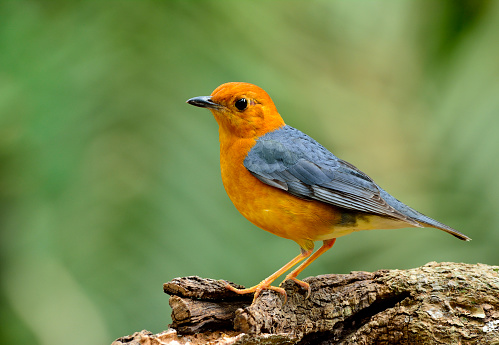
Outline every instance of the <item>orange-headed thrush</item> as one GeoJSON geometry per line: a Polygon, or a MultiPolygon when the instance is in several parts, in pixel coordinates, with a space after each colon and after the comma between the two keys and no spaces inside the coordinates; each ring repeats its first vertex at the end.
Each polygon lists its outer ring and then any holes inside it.
{"type": "Polygon", "coordinates": [[[274,280],[300,262],[307,259],[285,277],[301,285],[310,294],[309,284],[296,278],[300,272],[319,256],[333,246],[336,238],[361,230],[402,228],[407,227],[431,227],[443,230],[462,240],[471,240],[467,236],[448,226],[424,215],[397,200],[380,187],[368,176],[351,164],[338,158],[315,140],[298,130],[285,124],[268,94],[263,89],[248,83],[232,82],[221,85],[209,96],[191,98],[187,102],[192,105],[210,109],[219,126],[220,158],[222,181],[229,197],[240,213],[255,225],[278,236],[296,241],[302,252],[276,272],[255,286],[247,289],[237,289],[227,284],[229,289],[239,293],[255,293],[254,301],[262,290],[269,289],[285,294],[284,289],[270,285],[274,280]],[[313,254],[314,241],[323,241],[322,247],[313,254]]]}

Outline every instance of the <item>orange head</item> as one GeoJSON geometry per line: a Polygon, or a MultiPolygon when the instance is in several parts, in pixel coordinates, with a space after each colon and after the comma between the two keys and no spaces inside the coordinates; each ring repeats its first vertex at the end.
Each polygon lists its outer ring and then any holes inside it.
{"type": "Polygon", "coordinates": [[[210,96],[202,96],[189,99],[187,103],[197,106],[210,109],[219,125],[221,134],[239,137],[240,138],[257,138],[268,132],[278,128],[284,126],[284,122],[278,112],[272,100],[264,90],[257,86],[252,84],[240,82],[231,82],[223,84],[216,88],[210,96]]]}

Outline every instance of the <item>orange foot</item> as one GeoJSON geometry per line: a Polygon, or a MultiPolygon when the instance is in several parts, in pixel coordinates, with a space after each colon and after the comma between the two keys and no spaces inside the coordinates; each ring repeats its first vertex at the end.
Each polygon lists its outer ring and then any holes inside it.
{"type": "MultiPolygon", "coordinates": [[[[254,293],[253,303],[255,302],[262,290],[272,290],[277,292],[283,295],[285,299],[284,303],[288,302],[287,301],[287,295],[284,289],[279,287],[271,286],[271,283],[295,265],[304,259],[310,256],[313,250],[313,242],[311,242],[311,247],[307,250],[302,249],[301,253],[273,274],[255,286],[245,289],[239,289],[235,288],[228,284],[227,283],[226,288],[236,293],[241,294],[254,293]]],[[[308,290],[308,294],[310,294],[310,289],[307,283],[299,281],[296,277],[298,274],[305,266],[300,265],[297,269],[291,272],[286,278],[292,279],[302,286],[308,290]]]]}
{"type": "Polygon", "coordinates": [[[310,285],[307,283],[296,278],[308,265],[333,246],[337,238],[332,239],[324,240],[322,246],[312,255],[308,257],[306,261],[305,261],[286,276],[285,280],[289,279],[292,280],[307,290],[306,298],[309,299],[311,292],[310,285]]]}
{"type": "Polygon", "coordinates": [[[238,294],[243,294],[254,293],[254,297],[252,303],[254,303],[255,302],[257,298],[263,290],[272,290],[277,292],[283,295],[285,300],[284,303],[286,303],[287,299],[287,295],[284,289],[279,287],[271,286],[271,282],[265,280],[260,283],[252,287],[244,289],[238,289],[228,284],[226,286],[227,289],[234,292],[238,294]]]}
{"type": "Polygon", "coordinates": [[[291,280],[298,284],[299,285],[304,289],[308,292],[307,293],[305,299],[307,299],[309,298],[311,293],[311,289],[309,284],[290,275],[288,275],[280,285],[281,285],[287,280],[291,280]]]}

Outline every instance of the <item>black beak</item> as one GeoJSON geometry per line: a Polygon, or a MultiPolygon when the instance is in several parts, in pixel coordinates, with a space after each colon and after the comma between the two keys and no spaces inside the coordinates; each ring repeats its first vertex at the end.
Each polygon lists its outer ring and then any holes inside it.
{"type": "Polygon", "coordinates": [[[209,96],[198,96],[200,97],[195,97],[185,101],[189,104],[199,107],[206,108],[217,109],[221,107],[222,106],[218,104],[211,101],[211,97],[209,96]]]}

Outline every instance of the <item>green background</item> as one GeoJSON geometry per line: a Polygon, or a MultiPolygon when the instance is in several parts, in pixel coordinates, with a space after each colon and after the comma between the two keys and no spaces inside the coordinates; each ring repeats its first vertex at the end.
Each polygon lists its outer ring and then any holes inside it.
{"type": "Polygon", "coordinates": [[[499,264],[499,178],[499,1],[388,1],[123,1],[119,2],[5,1],[0,2],[0,337],[4,343],[56,344],[103,344],[144,328],[158,333],[170,322],[168,301],[161,284],[175,277],[193,275],[233,281],[250,287],[264,278],[300,252],[296,244],[260,230],[239,215],[226,195],[220,179],[217,125],[209,112],[184,104],[191,97],[210,94],[221,82],[246,81],[262,86],[270,94],[287,123],[309,134],[340,157],[356,165],[398,199],[474,238],[467,244],[435,229],[409,229],[363,232],[340,238],[333,249],[308,268],[300,277],[329,273],[347,273],[352,270],[403,269],[435,261],[499,264]]]}

